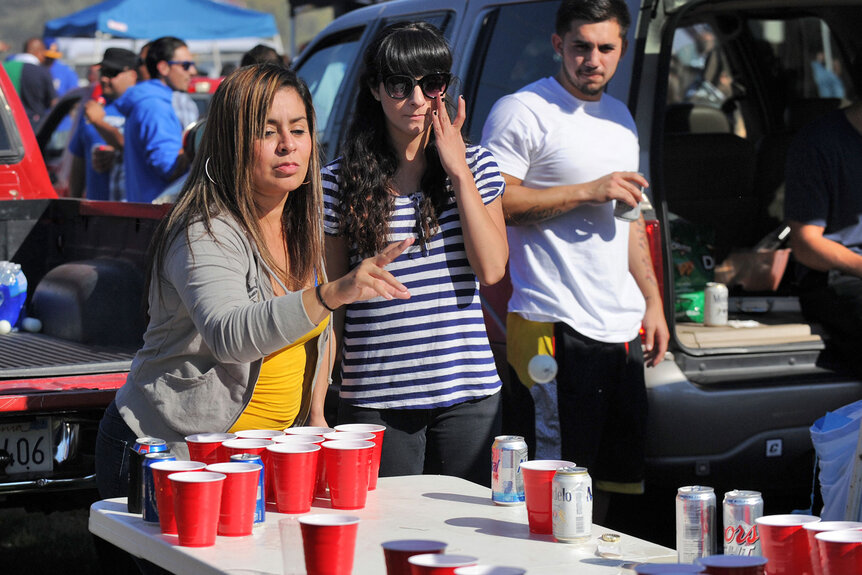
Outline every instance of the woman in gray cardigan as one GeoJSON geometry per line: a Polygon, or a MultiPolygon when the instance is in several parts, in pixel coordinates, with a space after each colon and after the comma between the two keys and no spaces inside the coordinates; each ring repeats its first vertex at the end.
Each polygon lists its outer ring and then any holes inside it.
{"type": "Polygon", "coordinates": [[[275,64],[243,67],[224,80],[213,97],[200,151],[176,204],[161,224],[153,240],[151,274],[148,287],[149,324],[126,381],[100,423],[96,452],[97,482],[101,497],[115,497],[127,494],[128,468],[127,450],[140,435],[164,438],[177,458],[187,458],[184,436],[201,432],[226,432],[245,422],[278,421],[326,426],[322,408],[331,371],[330,312],[342,305],[372,298],[409,298],[406,288],[383,268],[413,242],[409,240],[393,244],[338,281],[324,283],[321,180],[314,114],[309,90],[293,72],[275,64]],[[304,361],[289,377],[277,367],[304,361]]]}

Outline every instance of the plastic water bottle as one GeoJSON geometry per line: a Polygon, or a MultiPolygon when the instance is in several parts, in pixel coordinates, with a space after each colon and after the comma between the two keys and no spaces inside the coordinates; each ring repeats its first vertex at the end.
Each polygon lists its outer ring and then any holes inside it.
{"type": "Polygon", "coordinates": [[[25,276],[21,270],[20,264],[4,261],[0,261],[0,321],[4,320],[8,321],[11,326],[15,326],[23,309],[27,293],[28,284],[25,276]]]}

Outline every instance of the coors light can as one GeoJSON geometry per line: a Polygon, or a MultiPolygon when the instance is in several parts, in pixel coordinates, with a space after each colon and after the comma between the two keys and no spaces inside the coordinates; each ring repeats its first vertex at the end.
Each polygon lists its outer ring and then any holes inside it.
{"type": "Polygon", "coordinates": [[[704,324],[708,326],[723,326],[728,324],[728,289],[724,284],[715,282],[710,282],[706,284],[704,295],[704,324]]]}
{"type": "Polygon", "coordinates": [[[528,450],[527,445],[522,436],[497,436],[492,446],[492,501],[498,505],[519,505],[525,503],[525,492],[522,472],[519,465],[528,460],[528,450]]]}
{"type": "Polygon", "coordinates": [[[761,493],[757,491],[739,490],[732,490],[725,494],[723,502],[724,548],[724,555],[762,556],[758,529],[756,523],[756,519],[763,516],[764,510],[764,503],[761,493]]]}
{"type": "Polygon", "coordinates": [[[676,546],[680,563],[693,563],[698,559],[716,554],[714,534],[715,530],[716,496],[712,487],[698,486],[679,487],[676,499],[676,546]]]}
{"type": "Polygon", "coordinates": [[[555,472],[552,482],[552,518],[553,534],[556,540],[566,543],[584,541],[590,538],[592,530],[592,518],[593,504],[592,483],[586,467],[562,467],[555,472]]]}

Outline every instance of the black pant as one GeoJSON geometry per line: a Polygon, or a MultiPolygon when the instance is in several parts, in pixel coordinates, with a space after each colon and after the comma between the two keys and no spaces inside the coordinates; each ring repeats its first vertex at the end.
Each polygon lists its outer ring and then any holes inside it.
{"type": "Polygon", "coordinates": [[[827,273],[823,272],[808,271],[800,282],[800,303],[805,320],[821,323],[828,332],[829,338],[828,345],[837,351],[855,373],[862,375],[862,356],[859,352],[862,341],[862,279],[833,270],[827,273]]]}

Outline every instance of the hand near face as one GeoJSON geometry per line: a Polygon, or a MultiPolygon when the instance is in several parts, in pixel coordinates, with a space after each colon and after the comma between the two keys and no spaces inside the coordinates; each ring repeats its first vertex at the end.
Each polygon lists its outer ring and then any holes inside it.
{"type": "Polygon", "coordinates": [[[443,98],[439,97],[432,100],[428,113],[430,117],[432,128],[434,132],[441,163],[445,171],[451,176],[459,169],[468,169],[466,163],[466,146],[460,131],[466,119],[466,106],[463,97],[459,96],[457,113],[454,122],[450,120],[443,98]]]}

